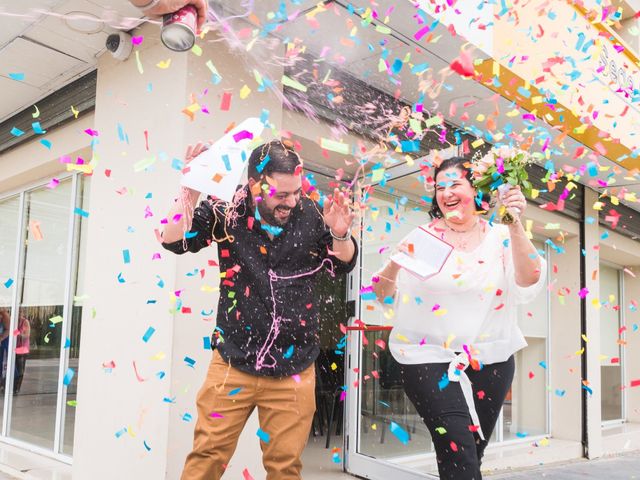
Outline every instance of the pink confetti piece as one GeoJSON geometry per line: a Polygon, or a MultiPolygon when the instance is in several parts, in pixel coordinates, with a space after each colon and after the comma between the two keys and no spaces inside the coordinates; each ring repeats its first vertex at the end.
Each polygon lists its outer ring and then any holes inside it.
{"type": "Polygon", "coordinates": [[[88,129],[84,130],[84,132],[91,136],[99,136],[99,135],[98,131],[91,129],[88,129]]]}
{"type": "Polygon", "coordinates": [[[140,36],[133,36],[131,39],[132,44],[137,46],[141,44],[143,42],[144,38],[142,35],[140,36]]]}
{"type": "Polygon", "coordinates": [[[300,375],[296,374],[292,376],[293,380],[297,383],[300,383],[301,381],[300,375]]]}
{"type": "Polygon", "coordinates": [[[245,139],[249,139],[249,140],[253,139],[253,133],[250,132],[246,130],[243,130],[233,135],[233,138],[236,143],[240,141],[245,139]]]}

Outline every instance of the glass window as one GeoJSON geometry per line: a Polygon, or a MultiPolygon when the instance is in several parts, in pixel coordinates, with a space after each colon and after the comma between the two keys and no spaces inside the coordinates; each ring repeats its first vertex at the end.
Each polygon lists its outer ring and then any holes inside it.
{"type": "MultiPolygon", "coordinates": [[[[77,254],[77,264],[75,279],[72,275],[72,285],[73,299],[71,313],[71,324],[65,340],[65,347],[68,351],[67,362],[65,371],[72,370],[74,374],[67,386],[62,383],[66,390],[63,406],[63,424],[62,452],[71,456],[73,452],[73,448],[77,389],[79,374],[79,364],[81,325],[84,295],[84,278],[86,251],[86,244],[83,240],[86,236],[88,222],[86,218],[81,216],[76,216],[76,230],[74,238],[77,254]]],[[[79,181],[76,200],[76,206],[86,211],[90,210],[88,205],[90,181],[79,181]]]]}
{"type": "MultiPolygon", "coordinates": [[[[415,455],[433,452],[431,436],[419,415],[405,394],[400,382],[398,365],[388,350],[389,330],[372,330],[360,332],[362,346],[359,378],[360,412],[358,452],[367,455],[401,464],[415,460],[415,455]],[[403,430],[411,440],[405,446],[389,430],[393,422],[395,432],[403,430]]],[[[382,267],[389,255],[389,249],[395,247],[412,229],[429,221],[428,209],[430,205],[421,200],[417,193],[424,192],[423,183],[418,173],[389,181],[382,187],[377,187],[373,196],[368,202],[368,211],[365,217],[362,245],[362,285],[368,285],[372,275],[382,267]]],[[[384,308],[374,300],[362,300],[359,318],[367,325],[392,325],[393,316],[389,311],[390,306],[384,308]]],[[[425,469],[431,468],[430,464],[425,464],[425,469]]],[[[412,463],[413,468],[421,468],[412,463]]]]}
{"type": "Polygon", "coordinates": [[[623,419],[622,394],[622,387],[621,348],[619,341],[619,330],[621,326],[621,315],[619,306],[620,284],[619,270],[609,266],[600,264],[600,297],[602,305],[600,312],[600,353],[601,375],[601,413],[603,422],[623,419]]]}
{"type": "Polygon", "coordinates": [[[15,370],[9,436],[52,450],[54,445],[59,377],[61,344],[63,328],[62,317],[64,313],[66,275],[68,261],[69,217],[71,213],[71,179],[66,179],[53,189],[44,187],[26,193],[24,199],[24,220],[25,238],[21,276],[23,280],[19,294],[19,317],[17,323],[17,330],[15,354],[15,370]]]}
{"type": "MultiPolygon", "coordinates": [[[[548,360],[547,355],[548,322],[549,318],[549,301],[547,289],[543,289],[535,300],[528,304],[519,306],[518,310],[519,326],[529,346],[515,353],[516,371],[511,389],[507,396],[503,409],[503,441],[535,435],[542,435],[547,433],[548,404],[547,377],[548,360]]],[[[536,248],[542,253],[545,249],[544,245],[537,242],[533,242],[536,248]]]]}
{"type": "MultiPolygon", "coordinates": [[[[0,375],[2,379],[0,383],[0,389],[3,393],[5,388],[7,361],[9,337],[11,330],[10,326],[13,298],[16,286],[15,275],[16,249],[19,232],[19,206],[20,200],[18,196],[0,201],[0,281],[3,285],[0,285],[0,375]]],[[[0,399],[0,420],[4,417],[4,394],[0,399]]]]}

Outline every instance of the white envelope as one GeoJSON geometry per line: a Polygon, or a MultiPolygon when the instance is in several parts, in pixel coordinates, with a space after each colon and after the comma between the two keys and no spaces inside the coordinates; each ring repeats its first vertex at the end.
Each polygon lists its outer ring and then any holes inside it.
{"type": "Polygon", "coordinates": [[[265,126],[258,118],[252,117],[245,120],[218,140],[211,146],[192,160],[188,165],[189,170],[182,176],[181,185],[225,201],[231,201],[248,162],[252,140],[260,136],[265,126]],[[234,139],[235,135],[243,136],[242,132],[249,132],[251,138],[234,139]]]}
{"type": "Polygon", "coordinates": [[[408,245],[412,245],[413,253],[399,252],[391,256],[392,261],[422,280],[425,280],[439,273],[453,250],[453,246],[437,237],[422,227],[418,227],[405,237],[404,242],[408,245]]]}

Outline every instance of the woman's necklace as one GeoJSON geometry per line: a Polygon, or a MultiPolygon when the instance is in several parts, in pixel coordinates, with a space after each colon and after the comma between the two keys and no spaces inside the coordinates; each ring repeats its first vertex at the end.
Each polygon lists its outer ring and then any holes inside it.
{"type": "Polygon", "coordinates": [[[458,250],[465,251],[469,251],[475,248],[479,239],[477,233],[478,229],[477,228],[480,223],[479,219],[475,222],[473,226],[467,230],[459,230],[452,228],[443,218],[443,223],[450,233],[446,236],[448,241],[458,250]]]}

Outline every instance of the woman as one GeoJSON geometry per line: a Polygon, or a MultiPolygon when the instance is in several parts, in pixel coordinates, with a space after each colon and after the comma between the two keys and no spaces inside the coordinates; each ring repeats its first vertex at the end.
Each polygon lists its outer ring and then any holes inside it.
{"type": "Polygon", "coordinates": [[[510,188],[500,200],[514,214],[515,222],[509,225],[490,224],[479,216],[484,202],[478,204],[467,159],[456,157],[443,161],[435,170],[435,201],[430,212],[432,220],[425,228],[455,248],[438,274],[422,282],[390,260],[374,278],[373,287],[379,300],[396,295],[396,313],[389,343],[390,352],[401,365],[401,379],[406,393],[430,431],[436,450],[440,479],[479,480],[481,459],[514,376],[514,353],[527,345],[517,325],[517,305],[531,301],[544,286],[545,263],[527,237],[519,217],[526,208],[526,201],[519,188],[510,188]],[[399,296],[409,301],[398,301],[399,296]]]}

